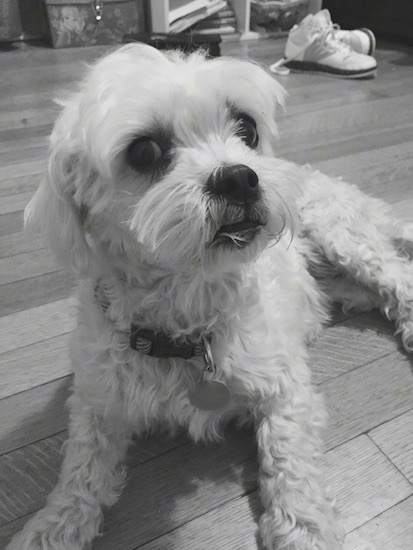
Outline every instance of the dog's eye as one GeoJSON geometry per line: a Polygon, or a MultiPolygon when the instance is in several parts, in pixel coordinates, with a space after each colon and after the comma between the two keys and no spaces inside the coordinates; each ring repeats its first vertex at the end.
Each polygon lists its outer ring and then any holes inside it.
{"type": "Polygon", "coordinates": [[[147,138],[139,138],[132,142],[129,147],[127,153],[128,163],[134,168],[140,170],[148,169],[156,164],[162,156],[162,151],[159,145],[151,139],[147,138]]]}
{"type": "Polygon", "coordinates": [[[248,146],[253,149],[257,147],[259,140],[258,134],[255,121],[247,115],[240,115],[237,121],[237,134],[246,144],[248,146]]]}

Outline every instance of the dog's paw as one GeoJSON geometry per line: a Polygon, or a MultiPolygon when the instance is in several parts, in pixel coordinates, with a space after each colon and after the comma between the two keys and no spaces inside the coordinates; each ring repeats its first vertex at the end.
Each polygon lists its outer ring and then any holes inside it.
{"type": "Polygon", "coordinates": [[[46,528],[39,527],[29,531],[25,530],[14,537],[5,550],[83,550],[87,546],[82,545],[80,541],[69,541],[64,537],[60,537],[53,534],[46,528]]]}
{"type": "Polygon", "coordinates": [[[42,510],[27,523],[22,531],[17,534],[12,540],[6,550],[83,550],[89,547],[89,544],[96,534],[98,529],[98,521],[79,517],[79,512],[75,513],[68,513],[67,509],[65,514],[62,510],[49,512],[42,510]]]}
{"type": "Polygon", "coordinates": [[[52,529],[45,525],[33,525],[26,528],[22,532],[17,534],[12,540],[5,550],[83,550],[83,547],[78,544],[74,544],[73,541],[66,543],[63,538],[60,537],[54,533],[52,529]]]}
{"type": "Polygon", "coordinates": [[[284,536],[277,536],[275,540],[265,541],[263,539],[263,544],[262,548],[266,550],[342,550],[343,548],[342,543],[335,539],[331,539],[330,541],[324,539],[320,539],[317,535],[306,533],[307,534],[295,538],[293,542],[288,542],[284,536]]]}
{"type": "Polygon", "coordinates": [[[274,518],[273,514],[265,512],[261,518],[260,527],[261,538],[264,550],[342,550],[343,546],[343,533],[341,527],[338,523],[334,522],[328,526],[323,522],[323,528],[314,524],[300,523],[296,518],[295,520],[284,518],[282,523],[274,518]]]}

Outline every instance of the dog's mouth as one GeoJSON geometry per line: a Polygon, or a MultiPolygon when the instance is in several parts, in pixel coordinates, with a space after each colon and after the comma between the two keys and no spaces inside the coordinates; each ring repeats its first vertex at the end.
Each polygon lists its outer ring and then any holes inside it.
{"type": "Polygon", "coordinates": [[[239,222],[224,225],[219,228],[214,237],[211,244],[213,245],[220,244],[228,244],[236,246],[240,248],[244,247],[248,244],[259,234],[264,223],[259,220],[244,220],[239,222]]]}

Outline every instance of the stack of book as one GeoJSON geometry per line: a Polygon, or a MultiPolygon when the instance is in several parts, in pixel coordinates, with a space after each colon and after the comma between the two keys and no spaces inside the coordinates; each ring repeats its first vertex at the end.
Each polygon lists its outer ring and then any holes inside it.
{"type": "MultiPolygon", "coordinates": [[[[178,33],[187,30],[200,22],[210,18],[210,17],[219,12],[226,9],[228,5],[226,0],[170,0],[169,19],[169,29],[171,33],[178,33]]],[[[217,30],[215,32],[219,33],[221,31],[217,30]]]]}
{"type": "Polygon", "coordinates": [[[237,21],[233,10],[230,5],[226,1],[226,6],[213,15],[206,18],[190,28],[194,32],[204,34],[212,34],[231,35],[237,33],[237,21]]]}

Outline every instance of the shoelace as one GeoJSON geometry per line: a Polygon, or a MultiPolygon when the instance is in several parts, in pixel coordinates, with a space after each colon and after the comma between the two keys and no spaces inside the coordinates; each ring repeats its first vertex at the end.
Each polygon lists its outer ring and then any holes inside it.
{"type": "Polygon", "coordinates": [[[319,36],[321,40],[324,44],[331,52],[335,51],[339,51],[344,57],[348,57],[352,52],[352,50],[349,45],[336,38],[334,34],[335,30],[333,24],[331,27],[327,27],[324,29],[322,29],[318,36],[319,36]]]}
{"type": "Polygon", "coordinates": [[[336,23],[331,22],[329,23],[326,22],[326,25],[323,27],[319,26],[320,30],[332,30],[334,34],[335,31],[340,31],[341,29],[340,25],[336,23]]]}

